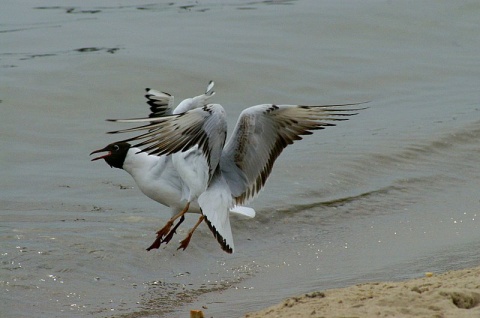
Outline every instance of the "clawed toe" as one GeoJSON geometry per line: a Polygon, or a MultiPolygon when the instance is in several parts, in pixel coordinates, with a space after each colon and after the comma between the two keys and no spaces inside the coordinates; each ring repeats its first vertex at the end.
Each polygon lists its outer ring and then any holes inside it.
{"type": "Polygon", "coordinates": [[[160,242],[163,243],[168,244],[171,240],[172,239],[174,234],[176,233],[175,229],[174,229],[172,230],[168,233],[168,235],[160,242]]]}
{"type": "Polygon", "coordinates": [[[188,246],[192,236],[192,233],[189,233],[185,239],[180,242],[180,246],[176,249],[178,250],[182,249],[185,250],[188,246]]]}
{"type": "Polygon", "coordinates": [[[149,247],[145,250],[150,251],[152,249],[158,249],[160,246],[162,242],[162,238],[158,236],[157,237],[150,247],[149,247]]]}
{"type": "MultiPolygon", "coordinates": [[[[181,217],[173,229],[171,229],[171,228],[173,224],[173,219],[169,220],[165,226],[157,232],[157,237],[151,246],[147,248],[147,251],[150,251],[152,249],[158,249],[162,243],[168,244],[173,237],[173,236],[176,232],[177,229],[182,223],[185,219],[185,218],[182,214],[181,217]]],[[[185,246],[185,249],[188,244],[188,241],[185,246]]]]}
{"type": "Polygon", "coordinates": [[[161,238],[160,239],[164,237],[164,236],[169,234],[170,232],[171,227],[173,224],[173,222],[172,221],[168,221],[166,225],[161,229],[157,231],[157,236],[161,238]]]}
{"type": "Polygon", "coordinates": [[[157,237],[150,247],[149,247],[145,250],[149,251],[153,249],[157,249],[160,247],[161,243],[165,242],[168,243],[168,242],[171,238],[172,235],[170,230],[172,223],[170,220],[163,228],[158,231],[157,232],[157,237]],[[163,238],[166,234],[168,238],[169,236],[171,237],[167,240],[163,239],[163,238]]]}
{"type": "Polygon", "coordinates": [[[185,239],[181,241],[179,248],[177,250],[181,249],[185,250],[189,244],[190,241],[193,234],[197,227],[201,224],[205,217],[202,215],[201,215],[194,227],[189,230],[188,234],[185,239]]]}

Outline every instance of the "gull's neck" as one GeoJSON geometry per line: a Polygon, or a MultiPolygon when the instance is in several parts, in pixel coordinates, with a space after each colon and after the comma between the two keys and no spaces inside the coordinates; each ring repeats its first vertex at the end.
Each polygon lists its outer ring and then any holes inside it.
{"type": "Polygon", "coordinates": [[[144,174],[151,172],[157,168],[161,169],[165,160],[164,156],[161,157],[153,155],[150,155],[144,152],[138,152],[142,150],[139,148],[130,148],[128,151],[122,168],[134,177],[139,175],[144,174]]]}

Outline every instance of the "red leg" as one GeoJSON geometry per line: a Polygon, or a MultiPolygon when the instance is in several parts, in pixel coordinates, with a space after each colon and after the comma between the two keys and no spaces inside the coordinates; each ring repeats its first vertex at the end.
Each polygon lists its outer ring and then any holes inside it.
{"type": "Polygon", "coordinates": [[[173,237],[174,233],[175,234],[177,229],[180,225],[185,219],[185,218],[186,217],[182,216],[179,221],[175,226],[161,242],[162,243],[164,243],[168,244],[173,237]]]}
{"type": "Polygon", "coordinates": [[[182,240],[180,245],[178,249],[183,249],[184,251],[187,247],[190,241],[194,231],[195,231],[197,227],[201,224],[205,217],[202,214],[199,219],[193,228],[188,231],[187,237],[183,240],[182,240]]]}
{"type": "Polygon", "coordinates": [[[190,203],[188,201],[184,209],[176,215],[170,219],[164,227],[157,231],[157,236],[161,237],[162,238],[169,233],[172,226],[175,220],[179,218],[184,216],[184,214],[188,211],[190,203]]]}
{"type": "Polygon", "coordinates": [[[164,227],[158,231],[157,232],[157,237],[150,247],[147,248],[147,251],[150,251],[152,249],[158,249],[160,246],[162,242],[164,242],[168,243],[172,237],[179,225],[183,222],[184,218],[184,214],[188,211],[190,203],[188,201],[184,209],[179,213],[170,219],[164,227]],[[181,219],[176,225],[172,231],[171,228],[175,220],[180,217],[181,219]],[[163,240],[163,236],[167,235],[168,240],[163,240]]]}

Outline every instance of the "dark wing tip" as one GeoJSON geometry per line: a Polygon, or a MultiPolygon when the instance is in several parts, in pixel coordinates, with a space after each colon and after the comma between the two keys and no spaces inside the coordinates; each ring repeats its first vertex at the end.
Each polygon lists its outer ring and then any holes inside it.
{"type": "Polygon", "coordinates": [[[219,233],[216,229],[211,223],[205,215],[205,220],[209,228],[218,242],[221,246],[222,250],[230,254],[234,253],[233,252],[233,250],[226,242],[226,241],[219,233]]]}

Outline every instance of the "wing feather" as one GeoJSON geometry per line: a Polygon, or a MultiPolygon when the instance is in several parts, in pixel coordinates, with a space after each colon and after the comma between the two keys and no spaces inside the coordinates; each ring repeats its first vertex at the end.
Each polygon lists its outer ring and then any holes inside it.
{"type": "Polygon", "coordinates": [[[162,117],[160,116],[170,115],[172,112],[174,102],[174,98],[171,94],[164,92],[160,92],[146,87],[146,93],[145,98],[147,99],[147,103],[150,107],[150,111],[149,118],[162,117]]]}
{"type": "Polygon", "coordinates": [[[147,132],[121,141],[126,142],[144,140],[132,147],[146,147],[141,150],[150,154],[163,155],[167,155],[187,150],[196,145],[201,149],[207,159],[210,169],[210,175],[211,177],[220,160],[221,155],[226,138],[226,115],[222,106],[217,104],[210,104],[202,107],[193,109],[181,114],[152,118],[117,119],[108,121],[131,123],[151,122],[149,124],[131,128],[108,132],[112,134],[148,130],[147,132]]]}
{"type": "Polygon", "coordinates": [[[362,103],[346,104],[316,106],[278,105],[267,104],[255,106],[246,109],[242,112],[232,135],[225,146],[220,163],[223,174],[235,199],[235,204],[244,204],[257,195],[263,187],[271,172],[275,161],[281,153],[283,149],[297,140],[301,140],[303,135],[308,135],[317,130],[336,125],[336,122],[347,120],[349,116],[356,115],[361,108],[347,106],[356,106],[362,103]]]}
{"type": "Polygon", "coordinates": [[[220,170],[218,166],[213,178],[207,190],[199,196],[198,200],[202,213],[205,217],[205,221],[224,251],[228,253],[234,253],[234,245],[232,232],[229,217],[230,212],[229,211],[233,206],[233,199],[224,178],[223,179],[220,170]]]}

